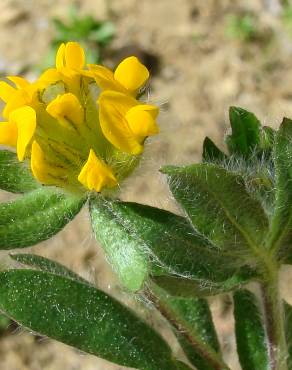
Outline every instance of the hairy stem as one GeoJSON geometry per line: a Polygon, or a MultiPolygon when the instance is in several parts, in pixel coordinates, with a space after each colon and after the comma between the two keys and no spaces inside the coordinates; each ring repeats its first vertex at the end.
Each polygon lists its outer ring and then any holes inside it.
{"type": "Polygon", "coordinates": [[[209,363],[213,370],[230,370],[228,366],[224,362],[221,358],[212,348],[200,341],[190,333],[190,331],[175,317],[170,309],[168,309],[167,305],[158,298],[153,292],[148,289],[145,293],[145,296],[152,302],[155,307],[170,324],[187,340],[197,353],[209,363]]]}
{"type": "Polygon", "coordinates": [[[284,321],[284,317],[282,299],[280,298],[278,284],[279,286],[278,269],[275,265],[267,273],[267,279],[261,285],[263,304],[266,332],[270,363],[270,370],[288,370],[287,363],[287,347],[285,335],[284,321]]]}

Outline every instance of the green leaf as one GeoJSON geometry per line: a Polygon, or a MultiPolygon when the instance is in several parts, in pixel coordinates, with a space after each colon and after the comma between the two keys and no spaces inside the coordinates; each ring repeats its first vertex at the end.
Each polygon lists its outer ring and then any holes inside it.
{"type": "Polygon", "coordinates": [[[32,254],[10,254],[10,257],[14,260],[24,265],[36,268],[36,269],[52,273],[56,275],[59,275],[88,284],[90,283],[84,279],[80,276],[63,265],[57,262],[41,256],[32,254]]]}
{"type": "Polygon", "coordinates": [[[52,21],[53,24],[55,28],[55,30],[58,36],[58,38],[62,38],[63,35],[67,35],[70,31],[70,27],[69,27],[61,21],[61,20],[57,18],[53,18],[52,21]]]}
{"type": "Polygon", "coordinates": [[[242,42],[251,42],[259,39],[260,35],[259,30],[258,23],[254,15],[247,12],[246,13],[237,15],[238,14],[227,14],[225,20],[226,20],[225,31],[226,35],[230,38],[236,39],[242,42]]]}
{"type": "Polygon", "coordinates": [[[191,370],[191,368],[187,365],[184,363],[180,361],[176,361],[176,365],[178,370],[191,370]]]}
{"type": "Polygon", "coordinates": [[[260,147],[264,153],[271,155],[274,145],[276,136],[276,131],[272,128],[267,126],[263,126],[262,129],[261,136],[261,140],[260,147]]]}
{"type": "Polygon", "coordinates": [[[220,352],[219,343],[213,323],[211,313],[207,301],[199,298],[184,298],[170,295],[156,286],[152,284],[151,287],[160,309],[177,330],[175,331],[178,339],[190,362],[200,370],[213,370],[212,361],[222,364],[222,359],[216,352],[220,352]]]}
{"type": "MultiPolygon", "coordinates": [[[[169,294],[184,297],[201,297],[208,296],[225,293],[240,288],[248,283],[253,279],[257,279],[257,273],[253,270],[248,267],[249,266],[244,266],[243,268],[235,272],[234,274],[222,281],[214,282],[206,281],[202,279],[201,281],[192,280],[189,278],[185,278],[174,276],[154,276],[153,279],[157,285],[166,290],[169,294]]],[[[214,267],[212,266],[210,269],[214,267]]]]}
{"type": "Polygon", "coordinates": [[[106,21],[102,23],[96,28],[97,29],[91,31],[89,37],[89,39],[94,41],[101,45],[106,46],[112,39],[115,34],[115,27],[113,23],[111,22],[106,21]]]}
{"type": "Polygon", "coordinates": [[[292,177],[292,163],[291,159],[292,153],[292,120],[285,118],[284,119],[276,136],[274,151],[275,175],[275,190],[276,194],[275,196],[274,213],[272,217],[269,237],[267,241],[267,248],[277,249],[283,244],[285,244],[285,239],[291,234],[292,224],[292,189],[291,185],[292,177]]]}
{"type": "MultiPolygon", "coordinates": [[[[274,171],[273,164],[271,158],[271,153],[263,152],[269,156],[264,156],[258,161],[254,161],[253,165],[242,167],[240,161],[238,168],[244,178],[247,185],[248,191],[252,197],[258,199],[264,209],[269,219],[274,211],[274,205],[275,195],[274,186],[275,188],[274,179],[274,171]]],[[[235,157],[235,162],[237,159],[235,157]]]]}
{"type": "Polygon", "coordinates": [[[17,158],[15,153],[8,151],[4,150],[0,150],[0,189],[8,191],[14,193],[23,193],[31,191],[38,188],[40,186],[33,177],[31,173],[24,162],[19,162],[17,158]]]}
{"type": "Polygon", "coordinates": [[[42,188],[31,192],[13,201],[0,204],[0,249],[5,249],[22,248],[31,246],[41,241],[48,239],[60,231],[69,221],[73,219],[80,210],[86,199],[80,197],[65,195],[53,189],[42,188]]]}
{"type": "Polygon", "coordinates": [[[1,313],[0,314],[0,336],[2,336],[6,332],[11,328],[9,328],[12,322],[7,316],[1,313]]]}
{"type": "Polygon", "coordinates": [[[157,333],[128,309],[116,300],[105,293],[85,284],[50,273],[31,270],[11,270],[0,273],[0,309],[23,326],[43,335],[47,336],[77,348],[88,353],[98,356],[123,366],[133,367],[143,370],[173,370],[177,369],[169,347],[157,333]]]}
{"type": "Polygon", "coordinates": [[[91,201],[90,207],[93,229],[96,237],[101,243],[109,260],[121,281],[128,289],[135,290],[139,289],[147,276],[149,269],[153,275],[173,274],[197,280],[197,286],[209,286],[218,281],[223,281],[237,272],[238,268],[234,266],[234,258],[223,254],[218,255],[218,250],[195,232],[187,220],[170,212],[141,204],[124,202],[97,197],[91,201]]]}
{"type": "Polygon", "coordinates": [[[163,168],[162,172],[168,175],[169,186],[174,196],[186,212],[193,224],[195,229],[207,239],[222,251],[228,251],[229,254],[234,256],[234,265],[240,266],[252,255],[253,261],[255,253],[257,256],[268,230],[268,219],[259,201],[251,197],[246,188],[243,177],[238,174],[228,171],[220,167],[210,164],[199,164],[190,166],[180,167],[168,166],[163,168]]]}
{"type": "Polygon", "coordinates": [[[112,212],[111,201],[98,196],[98,197],[91,199],[90,206],[90,211],[92,226],[96,238],[101,244],[106,254],[108,260],[117,274],[124,287],[131,291],[136,291],[140,289],[144,282],[148,274],[148,262],[143,250],[143,245],[141,244],[139,239],[134,237],[125,231],[125,229],[119,218],[112,212]]]}
{"type": "Polygon", "coordinates": [[[213,162],[218,163],[223,161],[227,159],[228,158],[215,144],[209,137],[206,137],[203,144],[203,151],[202,155],[203,161],[208,162],[213,162]]]}
{"type": "Polygon", "coordinates": [[[288,368],[291,369],[292,367],[292,308],[290,304],[284,303],[285,324],[285,328],[286,338],[288,353],[288,360],[287,358],[288,368]]]}
{"type": "Polygon", "coordinates": [[[235,329],[238,355],[243,370],[268,370],[268,350],[266,344],[265,333],[260,312],[254,295],[250,292],[246,290],[238,291],[234,294],[234,307],[235,329]]]}
{"type": "Polygon", "coordinates": [[[227,137],[226,140],[228,148],[231,154],[237,154],[247,158],[253,153],[256,147],[260,144],[261,134],[261,125],[259,121],[254,114],[247,111],[241,108],[235,107],[230,107],[229,114],[230,122],[232,129],[232,134],[227,137]]]}

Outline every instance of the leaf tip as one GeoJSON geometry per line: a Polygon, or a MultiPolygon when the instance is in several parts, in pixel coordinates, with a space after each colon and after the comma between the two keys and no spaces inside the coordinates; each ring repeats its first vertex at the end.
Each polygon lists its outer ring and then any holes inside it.
{"type": "Polygon", "coordinates": [[[177,168],[176,166],[166,165],[168,166],[164,166],[159,169],[159,172],[163,173],[161,174],[169,175],[173,173],[177,168]]]}

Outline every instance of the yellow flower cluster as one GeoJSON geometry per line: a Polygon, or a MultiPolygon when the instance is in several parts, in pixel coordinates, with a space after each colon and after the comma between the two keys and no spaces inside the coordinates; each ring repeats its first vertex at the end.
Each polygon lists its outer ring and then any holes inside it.
{"type": "Polygon", "coordinates": [[[122,61],[114,72],[102,65],[89,65],[85,67],[85,58],[84,51],[78,43],[69,42],[60,46],[56,56],[56,68],[51,68],[44,72],[35,83],[31,83],[20,77],[8,76],[9,83],[0,81],[0,98],[6,103],[3,112],[4,122],[0,122],[0,144],[16,148],[19,161],[29,159],[33,175],[43,184],[60,186],[72,190],[81,189],[100,191],[104,188],[112,188],[131,171],[138,156],[143,150],[145,140],[148,136],[157,134],[159,130],[156,121],[158,110],[156,106],[140,103],[136,96],[150,76],[147,68],[135,57],[131,56],[122,61]]]}

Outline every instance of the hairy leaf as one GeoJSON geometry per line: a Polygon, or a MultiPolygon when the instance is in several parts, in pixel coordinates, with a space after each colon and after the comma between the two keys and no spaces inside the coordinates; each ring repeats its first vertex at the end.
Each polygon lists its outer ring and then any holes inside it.
{"type": "Polygon", "coordinates": [[[260,312],[254,295],[250,292],[246,290],[238,291],[234,294],[234,307],[235,329],[237,345],[237,350],[240,362],[243,370],[268,370],[268,349],[266,345],[265,333],[260,312]]]}
{"type": "Polygon", "coordinates": [[[285,117],[277,134],[274,151],[275,174],[276,180],[275,188],[276,194],[274,208],[274,213],[271,222],[270,234],[267,243],[268,248],[276,249],[285,244],[287,237],[291,236],[292,230],[292,189],[291,185],[292,177],[292,163],[291,159],[292,155],[292,121],[286,118],[285,117]]]}
{"type": "Polygon", "coordinates": [[[246,158],[250,156],[253,152],[256,147],[260,145],[261,136],[261,132],[260,130],[261,126],[259,121],[254,114],[247,111],[241,108],[237,107],[230,107],[229,114],[230,121],[232,129],[232,134],[228,136],[226,140],[229,150],[231,154],[236,154],[241,155],[246,158]]]}
{"type": "Polygon", "coordinates": [[[35,244],[39,242],[50,238],[62,229],[69,221],[73,219],[80,210],[86,199],[69,195],[65,195],[52,189],[41,188],[31,192],[13,201],[0,204],[0,249],[24,248],[35,244]]]}
{"type": "Polygon", "coordinates": [[[246,266],[245,266],[231,276],[222,281],[218,282],[204,281],[203,279],[198,281],[180,277],[176,276],[158,276],[152,277],[156,284],[165,290],[172,295],[184,297],[201,297],[214,295],[223,293],[238,289],[250,282],[253,279],[257,279],[257,273],[253,270],[246,266]]]}
{"type": "Polygon", "coordinates": [[[207,239],[222,251],[227,251],[232,255],[237,256],[238,260],[234,260],[234,265],[238,264],[239,258],[248,259],[251,255],[253,260],[263,242],[268,230],[268,219],[259,201],[255,199],[248,193],[243,179],[239,174],[228,171],[220,167],[210,164],[200,164],[183,167],[166,166],[162,170],[163,173],[167,174],[170,188],[174,196],[186,212],[193,224],[195,229],[207,239]]]}
{"type": "Polygon", "coordinates": [[[105,293],[85,284],[50,273],[31,270],[12,270],[0,273],[0,309],[22,325],[36,332],[47,336],[87,352],[124,366],[134,367],[143,370],[173,370],[177,369],[168,346],[158,334],[127,308],[105,293]]]}
{"type": "Polygon", "coordinates": [[[140,289],[148,274],[148,262],[139,239],[134,237],[126,232],[124,226],[116,215],[112,212],[111,205],[111,201],[107,201],[100,197],[98,197],[91,200],[90,205],[90,213],[93,230],[96,238],[101,244],[106,254],[108,260],[117,274],[123,286],[132,291],[136,291],[140,289]]]}
{"type": "Polygon", "coordinates": [[[176,361],[176,365],[178,370],[191,370],[191,369],[188,365],[181,361],[176,361]]]}
{"type": "Polygon", "coordinates": [[[101,243],[113,267],[126,287],[135,289],[139,289],[147,274],[147,264],[152,275],[159,275],[172,274],[198,280],[197,286],[206,285],[225,280],[237,272],[233,257],[218,253],[218,249],[215,248],[197,233],[193,229],[187,220],[170,212],[141,204],[124,202],[97,197],[91,201],[90,205],[93,229],[97,238],[101,243]]]}
{"type": "Polygon", "coordinates": [[[276,135],[276,131],[272,128],[268,126],[263,126],[262,129],[261,136],[261,140],[260,147],[264,153],[269,155],[273,152],[272,151],[275,141],[276,135]]]}
{"type": "Polygon", "coordinates": [[[215,144],[209,137],[206,137],[203,144],[203,150],[202,157],[204,161],[209,162],[213,162],[217,163],[223,161],[227,159],[227,157],[215,144]]]}
{"type": "Polygon", "coordinates": [[[174,326],[177,337],[190,362],[200,370],[213,370],[213,360],[218,364],[224,364],[219,354],[219,344],[213,323],[212,318],[208,304],[205,299],[195,298],[184,298],[171,295],[154,285],[151,285],[158,308],[170,322],[174,326]]]}
{"type": "Polygon", "coordinates": [[[40,186],[33,177],[31,173],[24,162],[19,162],[17,158],[15,153],[5,150],[0,150],[0,189],[8,191],[14,193],[24,193],[36,189],[40,186]]]}
{"type": "Polygon", "coordinates": [[[24,265],[32,267],[38,270],[49,272],[54,274],[59,275],[89,284],[89,282],[84,279],[80,276],[63,265],[55,261],[49,259],[42,256],[31,254],[10,254],[10,257],[14,260],[24,265]]]}

